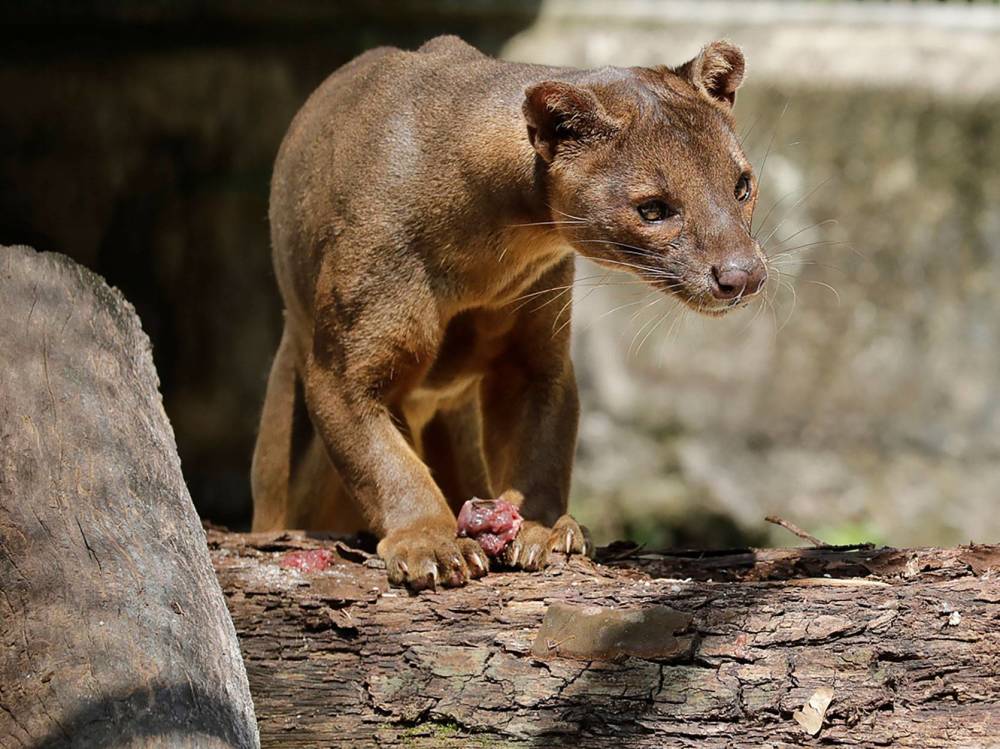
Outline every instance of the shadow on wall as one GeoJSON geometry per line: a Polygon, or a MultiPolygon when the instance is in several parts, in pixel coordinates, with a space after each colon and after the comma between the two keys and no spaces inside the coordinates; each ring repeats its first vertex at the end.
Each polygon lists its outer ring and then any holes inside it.
{"type": "Polygon", "coordinates": [[[497,0],[459,3],[296,0],[279,4],[262,0],[207,9],[193,0],[165,4],[84,2],[71,4],[45,1],[0,9],[0,20],[8,39],[0,56],[0,88],[7,104],[0,111],[0,244],[23,244],[66,254],[102,275],[134,304],[152,343],[166,409],[174,427],[186,479],[201,515],[237,528],[250,522],[249,465],[267,371],[280,334],[280,305],[270,264],[267,200],[271,167],[281,139],[295,112],[324,77],[361,51],[384,43],[411,48],[440,33],[455,33],[491,53],[536,17],[537,0],[510,3],[497,0]]]}

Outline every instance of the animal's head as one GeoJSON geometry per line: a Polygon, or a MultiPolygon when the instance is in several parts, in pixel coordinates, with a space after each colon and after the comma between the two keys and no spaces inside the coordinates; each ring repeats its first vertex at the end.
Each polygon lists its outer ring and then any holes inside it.
{"type": "Polygon", "coordinates": [[[701,312],[718,316],[761,289],[767,276],[764,256],[750,229],[756,199],[757,182],[734,129],[732,107],[746,67],[740,48],[719,40],[705,47],[697,57],[677,68],[604,69],[573,81],[545,81],[527,88],[523,108],[530,140],[546,173],[547,195],[553,218],[568,242],[580,253],[609,268],[634,272],[701,312]]]}

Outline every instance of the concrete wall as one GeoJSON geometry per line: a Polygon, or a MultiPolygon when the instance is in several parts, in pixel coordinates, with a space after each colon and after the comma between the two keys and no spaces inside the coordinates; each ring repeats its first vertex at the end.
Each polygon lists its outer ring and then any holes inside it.
{"type": "MultiPolygon", "coordinates": [[[[764,533],[763,515],[774,511],[838,540],[869,538],[903,544],[987,541],[1000,537],[1000,348],[1000,69],[994,64],[1000,45],[1000,8],[990,6],[884,4],[762,3],[545,2],[537,22],[504,47],[509,58],[578,66],[681,63],[712,38],[727,37],[742,45],[749,58],[749,79],[735,111],[758,170],[770,143],[756,222],[774,260],[767,301],[722,321],[697,319],[667,302],[606,312],[643,296],[633,287],[578,288],[576,352],[585,392],[585,411],[575,492],[581,513],[607,538],[627,531],[655,542],[710,538],[720,542],[764,533]]],[[[771,539],[789,540],[780,529],[771,539]]]]}

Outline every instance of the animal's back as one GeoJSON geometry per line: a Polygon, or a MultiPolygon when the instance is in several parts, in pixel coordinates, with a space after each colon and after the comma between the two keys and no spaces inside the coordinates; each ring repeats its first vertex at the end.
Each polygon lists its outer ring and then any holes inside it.
{"type": "Polygon", "coordinates": [[[329,248],[348,227],[366,226],[371,231],[405,223],[404,213],[416,214],[418,201],[439,199],[440,193],[427,185],[446,185],[462,167],[457,134],[464,130],[460,119],[477,117],[469,100],[471,87],[479,92],[476,80],[496,80],[504,67],[514,67],[487,57],[456,37],[436,37],[415,52],[386,47],[370,50],[335,71],[313,93],[294,119],[279,149],[271,184],[270,220],[275,267],[282,293],[292,313],[308,307],[320,253],[329,248]],[[443,142],[443,133],[451,133],[451,144],[443,142]]]}

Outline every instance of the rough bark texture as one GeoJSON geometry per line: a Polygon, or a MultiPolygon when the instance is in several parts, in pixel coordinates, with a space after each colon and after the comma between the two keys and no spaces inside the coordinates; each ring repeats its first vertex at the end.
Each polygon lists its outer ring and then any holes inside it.
{"type": "Polygon", "coordinates": [[[379,561],[340,542],[296,535],[241,535],[209,531],[211,553],[239,633],[265,747],[368,746],[447,747],[688,747],[811,746],[987,747],[1000,745],[1000,547],[966,547],[948,550],[841,549],[749,550],[709,554],[643,554],[623,548],[603,549],[604,564],[576,560],[539,574],[494,574],[465,588],[412,595],[388,587],[379,561]],[[571,643],[551,633],[566,624],[564,607],[556,605],[541,639],[537,636],[548,609],[557,602],[652,611],[630,638],[626,630],[615,648],[660,655],[656,658],[587,656],[588,643],[571,643]],[[811,736],[793,717],[823,687],[834,693],[818,736],[811,736]],[[302,556],[301,549],[330,549],[333,554],[302,556]],[[650,635],[650,621],[666,622],[659,634],[650,635]]]}
{"type": "Polygon", "coordinates": [[[162,408],[148,342],[130,305],[99,278],[66,258],[21,247],[0,247],[0,612],[0,748],[69,746],[252,747],[259,745],[247,681],[232,626],[206,552],[204,534],[183,481],[172,431],[162,408]]]}

